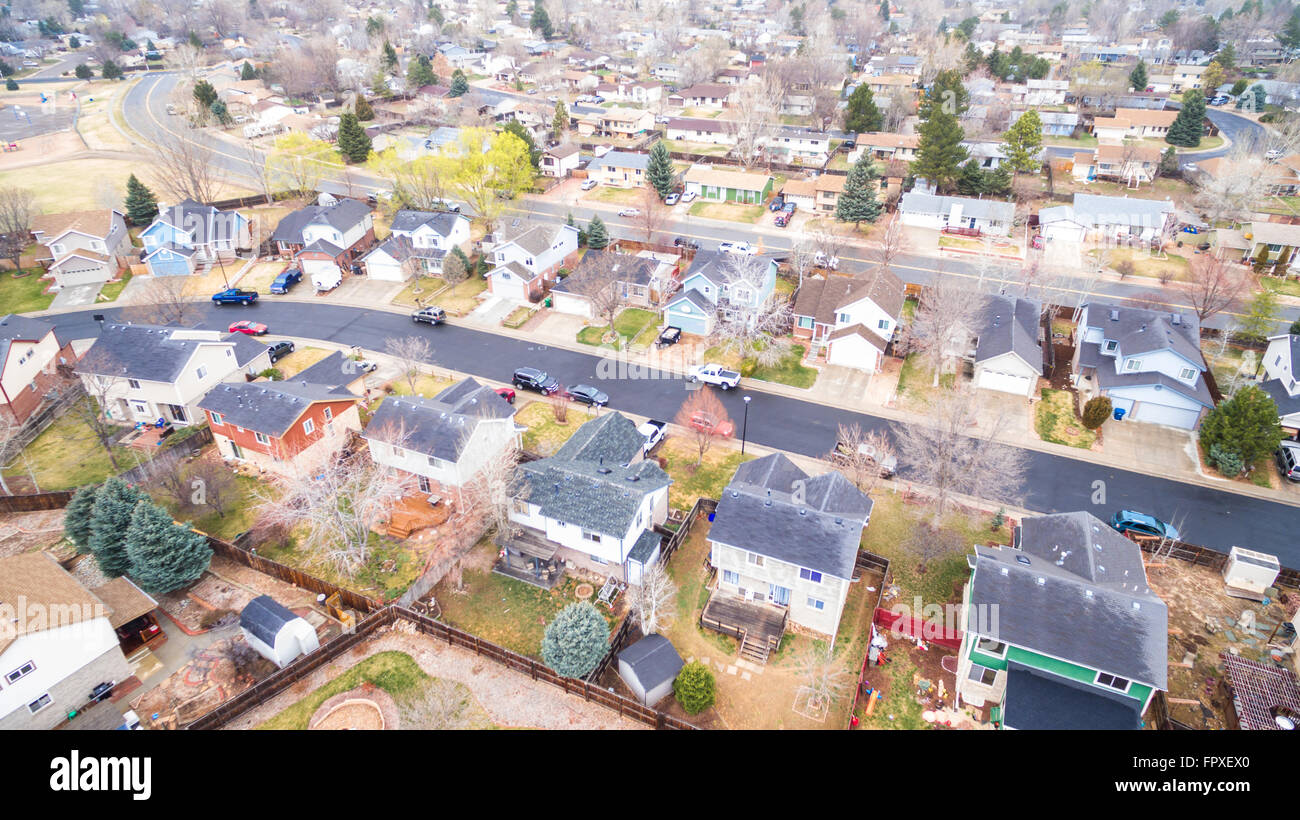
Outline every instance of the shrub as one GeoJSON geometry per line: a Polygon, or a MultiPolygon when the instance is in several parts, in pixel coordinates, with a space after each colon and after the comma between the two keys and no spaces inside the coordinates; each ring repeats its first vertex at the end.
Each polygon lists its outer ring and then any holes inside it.
{"type": "Polygon", "coordinates": [[[1208,460],[1219,472],[1228,477],[1235,477],[1241,474],[1245,467],[1245,462],[1239,454],[1229,450],[1218,444],[1214,444],[1210,448],[1208,455],[1208,460]]]}
{"type": "Polygon", "coordinates": [[[1239,390],[1233,397],[1221,403],[1208,413],[1202,423],[1199,438],[1201,444],[1213,462],[1217,450],[1219,457],[1228,459],[1227,467],[1234,466],[1233,455],[1239,460],[1238,469],[1231,473],[1216,461],[1221,471],[1232,475],[1240,473],[1242,467],[1274,452],[1284,435],[1278,420],[1278,409],[1272,397],[1260,388],[1252,385],[1239,390]]]}
{"type": "Polygon", "coordinates": [[[284,379],[283,373],[278,368],[272,367],[264,370],[259,373],[259,377],[266,378],[273,381],[284,379]]]}
{"type": "Polygon", "coordinates": [[[1124,259],[1115,264],[1115,269],[1122,280],[1135,273],[1135,263],[1130,259],[1124,259]]]}
{"type": "Polygon", "coordinates": [[[738,370],[743,377],[752,377],[758,367],[758,362],[756,358],[752,357],[747,357],[741,361],[738,370]]]}
{"type": "Polygon", "coordinates": [[[562,676],[576,678],[584,676],[593,670],[608,651],[609,631],[608,623],[591,603],[584,601],[571,604],[564,608],[546,628],[542,644],[542,659],[549,667],[562,676]]]}
{"type": "Polygon", "coordinates": [[[1097,430],[1111,416],[1113,408],[1111,400],[1103,395],[1091,399],[1085,404],[1082,415],[1082,423],[1088,430],[1097,430]]]}
{"type": "Polygon", "coordinates": [[[673,684],[674,697],[688,714],[695,715],[714,705],[716,697],[716,685],[714,676],[707,666],[697,660],[683,666],[673,684]]]}

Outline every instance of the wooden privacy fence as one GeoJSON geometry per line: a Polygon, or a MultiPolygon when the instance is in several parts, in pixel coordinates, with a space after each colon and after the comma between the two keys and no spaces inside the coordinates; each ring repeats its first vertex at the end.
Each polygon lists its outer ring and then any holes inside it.
{"type": "Polygon", "coordinates": [[[45,493],[4,496],[0,496],[0,512],[24,512],[59,509],[66,507],[73,493],[69,491],[55,491],[45,493]]]}
{"type": "Polygon", "coordinates": [[[351,590],[336,585],[305,572],[279,563],[221,539],[208,535],[208,542],[215,553],[242,565],[315,593],[329,595],[338,594],[343,607],[365,614],[381,610],[383,606],[380,602],[351,590]]]}

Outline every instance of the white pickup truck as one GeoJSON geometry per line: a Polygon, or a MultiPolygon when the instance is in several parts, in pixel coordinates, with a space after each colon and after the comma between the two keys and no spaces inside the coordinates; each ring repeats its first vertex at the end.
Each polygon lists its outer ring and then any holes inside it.
{"type": "Polygon", "coordinates": [[[720,364],[706,364],[694,367],[690,373],[689,380],[693,383],[701,382],[718,386],[725,390],[737,387],[741,376],[738,372],[724,369],[720,364]]]}

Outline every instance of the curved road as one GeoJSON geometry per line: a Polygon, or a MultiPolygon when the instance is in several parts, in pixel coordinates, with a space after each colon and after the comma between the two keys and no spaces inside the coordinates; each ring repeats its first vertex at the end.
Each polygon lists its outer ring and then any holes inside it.
{"type": "MultiPolygon", "coordinates": [[[[1024,450],[1028,464],[1023,501],[989,495],[990,500],[1017,504],[1043,513],[1087,509],[1105,520],[1118,508],[1143,510],[1167,520],[1177,520],[1190,541],[1225,551],[1235,544],[1277,554],[1285,566],[1300,568],[1300,547],[1295,536],[1298,508],[1280,503],[1094,464],[1035,450],[1024,450]]],[[[419,329],[413,332],[429,334],[436,348],[430,364],[506,383],[516,367],[528,365],[544,368],[566,384],[597,383],[610,395],[612,408],[671,420],[687,394],[679,378],[632,379],[605,372],[609,361],[592,355],[453,325],[419,329]]],[[[272,297],[247,308],[203,306],[201,328],[223,329],[236,318],[253,317],[267,324],[278,334],[382,350],[385,338],[413,333],[409,319],[403,314],[334,305],[276,301],[272,297]]],[[[738,426],[744,417],[743,395],[751,396],[746,437],[758,444],[818,457],[834,447],[839,424],[857,423],[867,430],[886,430],[894,421],[756,390],[745,390],[718,394],[738,426]]],[[[99,331],[94,309],[45,317],[56,324],[61,339],[93,338],[99,331]]],[[[111,321],[118,311],[102,310],[111,321]]]]}

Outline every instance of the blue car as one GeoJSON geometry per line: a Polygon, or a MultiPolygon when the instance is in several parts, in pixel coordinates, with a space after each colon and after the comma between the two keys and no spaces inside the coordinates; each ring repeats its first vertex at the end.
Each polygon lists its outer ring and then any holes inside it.
{"type": "Polygon", "coordinates": [[[1166,538],[1176,541],[1180,540],[1180,533],[1176,528],[1152,516],[1139,512],[1127,510],[1121,510],[1113,516],[1110,524],[1114,529],[1123,534],[1151,538],[1166,538]]]}
{"type": "Polygon", "coordinates": [[[302,272],[297,269],[288,269],[279,274],[271,284],[269,289],[272,294],[286,294],[292,286],[300,282],[302,278],[302,272]]]}

